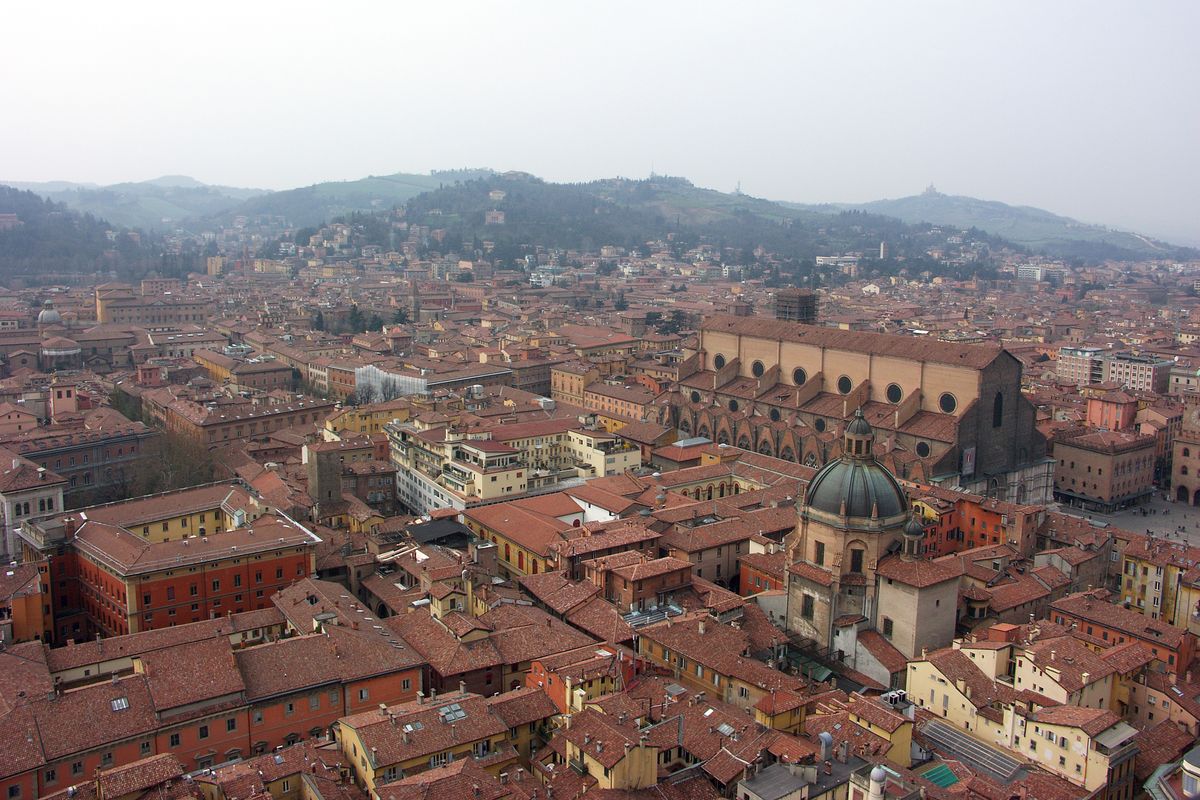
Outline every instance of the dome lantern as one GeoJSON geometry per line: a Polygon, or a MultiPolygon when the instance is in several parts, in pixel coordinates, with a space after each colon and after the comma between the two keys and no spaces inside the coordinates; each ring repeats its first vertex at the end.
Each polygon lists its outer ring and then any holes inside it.
{"type": "Polygon", "coordinates": [[[873,529],[884,524],[901,524],[909,508],[906,495],[892,474],[874,459],[873,448],[874,432],[859,409],[845,431],[845,447],[842,456],[826,464],[810,481],[805,497],[806,512],[819,512],[845,519],[862,519],[862,524],[873,529]]]}

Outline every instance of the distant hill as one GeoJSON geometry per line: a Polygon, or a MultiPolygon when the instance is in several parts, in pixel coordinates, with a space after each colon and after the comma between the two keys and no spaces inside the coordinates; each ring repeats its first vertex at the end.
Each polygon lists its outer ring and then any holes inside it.
{"type": "Polygon", "coordinates": [[[436,171],[427,175],[402,173],[380,176],[370,176],[359,180],[340,182],[327,182],[289,190],[274,192],[251,198],[224,212],[225,216],[244,215],[248,216],[265,215],[281,216],[294,226],[312,226],[355,212],[366,212],[387,210],[402,205],[419,194],[464,181],[491,175],[493,171],[485,169],[465,169],[449,171],[436,171]]]}
{"type": "Polygon", "coordinates": [[[1015,206],[963,196],[945,195],[931,188],[920,195],[855,204],[838,204],[823,206],[806,206],[787,204],[794,208],[832,212],[848,209],[856,209],[895,217],[909,223],[927,223],[964,229],[977,228],[1034,251],[1061,257],[1093,259],[1131,259],[1188,257],[1193,251],[1137,234],[1084,223],[1040,209],[1026,206],[1015,206]]]}
{"type": "Polygon", "coordinates": [[[80,214],[31,192],[0,185],[0,214],[15,214],[19,222],[17,226],[0,230],[0,276],[7,278],[21,276],[34,283],[42,279],[53,280],[55,275],[92,273],[99,271],[114,271],[124,275],[138,275],[161,266],[158,246],[145,246],[138,236],[114,230],[111,224],[87,214],[80,214]]]}
{"type": "Polygon", "coordinates": [[[468,252],[485,241],[492,243],[494,256],[501,262],[518,259],[533,246],[588,251],[606,244],[645,251],[646,242],[667,242],[681,254],[689,247],[704,243],[720,249],[722,260],[730,264],[753,264],[755,248],[761,246],[793,264],[789,274],[799,275],[805,269],[797,265],[819,255],[834,255],[853,251],[878,252],[879,241],[889,241],[893,255],[909,259],[908,265],[937,270],[942,268],[924,254],[930,246],[945,246],[945,234],[930,234],[930,225],[909,225],[897,219],[858,211],[831,213],[790,207],[762,199],[699,188],[682,178],[654,177],[646,180],[612,179],[579,184],[554,184],[523,173],[508,173],[452,185],[416,196],[407,205],[408,222],[448,231],[439,248],[446,252],[468,252]],[[492,210],[504,212],[503,224],[487,224],[487,213],[492,210]]]}
{"type": "Polygon", "coordinates": [[[186,176],[164,176],[153,180],[101,186],[63,182],[35,183],[9,183],[16,188],[30,190],[45,198],[61,203],[73,210],[105,219],[114,225],[150,231],[172,229],[184,225],[190,220],[215,216],[231,209],[249,198],[262,194],[264,190],[208,185],[186,176]]]}

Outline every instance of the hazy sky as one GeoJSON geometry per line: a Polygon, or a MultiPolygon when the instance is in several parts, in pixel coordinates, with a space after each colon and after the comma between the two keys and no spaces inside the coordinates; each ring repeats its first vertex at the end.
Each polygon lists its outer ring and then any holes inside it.
{"type": "Polygon", "coordinates": [[[941,191],[1033,205],[1086,220],[1200,244],[1200,2],[786,2],[402,2],[179,2],[15,3],[6,6],[0,61],[0,179],[114,182],[183,173],[210,183],[279,188],[372,174],[476,166],[529,171],[554,181],[673,173],[714,188],[802,202],[858,201],[915,194],[933,182],[941,191]]]}

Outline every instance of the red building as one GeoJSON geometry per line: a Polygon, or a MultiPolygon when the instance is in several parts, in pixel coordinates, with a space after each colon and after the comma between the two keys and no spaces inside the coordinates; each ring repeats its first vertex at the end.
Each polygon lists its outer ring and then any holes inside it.
{"type": "Polygon", "coordinates": [[[739,581],[740,594],[745,598],[765,591],[786,589],[786,578],[787,556],[783,550],[773,553],[751,553],[739,557],[740,576],[739,581]]]}

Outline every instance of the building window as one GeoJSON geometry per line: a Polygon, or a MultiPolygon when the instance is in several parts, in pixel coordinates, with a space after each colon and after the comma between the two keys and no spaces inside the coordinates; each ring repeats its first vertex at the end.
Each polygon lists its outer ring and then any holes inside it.
{"type": "Polygon", "coordinates": [[[765,371],[765,367],[762,361],[757,360],[753,362],[751,370],[753,377],[758,378],[762,377],[765,371]]]}
{"type": "Polygon", "coordinates": [[[369,688],[360,688],[358,691],[358,699],[361,701],[365,701],[369,699],[369,688]]]}
{"type": "Polygon", "coordinates": [[[204,739],[208,738],[209,734],[209,729],[207,725],[201,725],[199,728],[198,735],[200,739],[204,739]]]}
{"type": "Polygon", "coordinates": [[[805,594],[802,597],[802,602],[801,615],[804,619],[811,620],[814,618],[815,603],[813,595],[805,594]]]}
{"type": "Polygon", "coordinates": [[[863,570],[863,566],[864,550],[855,548],[851,550],[851,560],[850,571],[851,573],[860,574],[863,570]]]}
{"type": "Polygon", "coordinates": [[[955,412],[957,408],[957,400],[951,393],[945,392],[940,395],[939,400],[939,407],[942,412],[947,414],[951,414],[955,412]]]}
{"type": "Polygon", "coordinates": [[[825,558],[825,543],[819,541],[815,543],[814,563],[819,566],[824,566],[825,558]]]}
{"type": "Polygon", "coordinates": [[[838,378],[836,386],[839,393],[843,395],[849,394],[853,386],[852,380],[849,376],[843,375],[838,378]]]}
{"type": "Polygon", "coordinates": [[[885,637],[892,638],[894,627],[893,620],[888,617],[883,617],[883,628],[882,632],[885,637]]]}
{"type": "Polygon", "coordinates": [[[169,739],[169,747],[180,747],[181,737],[179,733],[171,733],[169,739]]]}
{"type": "Polygon", "coordinates": [[[227,732],[231,732],[236,731],[237,727],[237,723],[236,718],[230,718],[226,720],[226,728],[227,732]]]}
{"type": "Polygon", "coordinates": [[[891,383],[886,387],[885,396],[888,402],[893,404],[897,404],[903,399],[903,390],[897,383],[891,383]]]}

